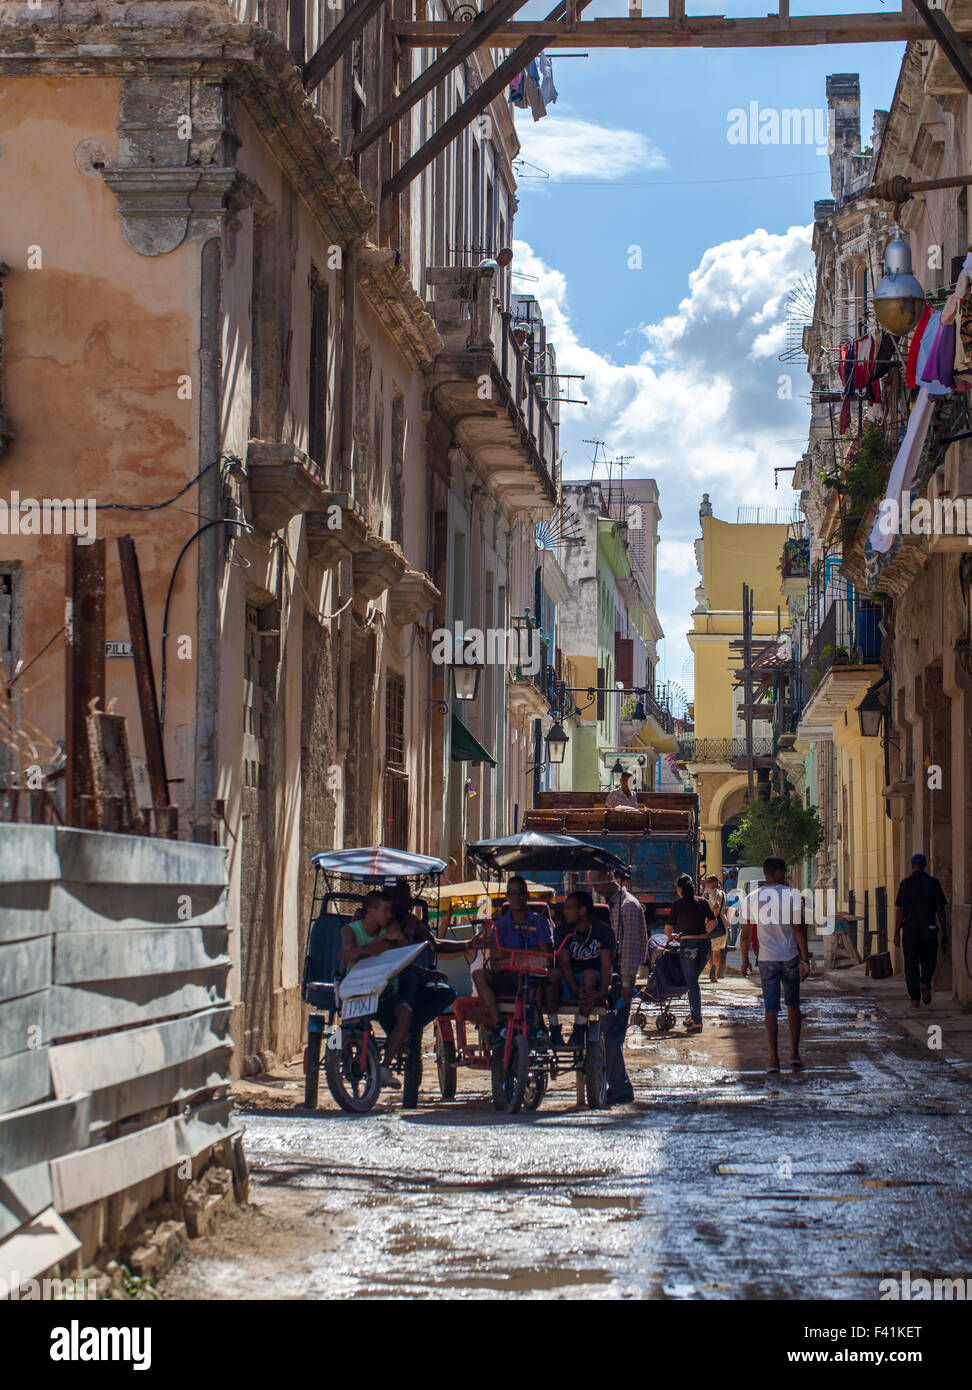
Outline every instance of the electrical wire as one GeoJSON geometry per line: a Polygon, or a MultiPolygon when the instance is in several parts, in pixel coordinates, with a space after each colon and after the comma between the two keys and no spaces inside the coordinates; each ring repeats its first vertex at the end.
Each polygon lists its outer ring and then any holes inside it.
{"type": "Polygon", "coordinates": [[[182,496],[193,486],[211,469],[223,461],[243,467],[242,461],[238,456],[222,452],[207,464],[175,494],[170,498],[162,502],[146,504],[97,503],[98,510],[117,510],[138,512],[159,510],[168,507],[182,496]]]}

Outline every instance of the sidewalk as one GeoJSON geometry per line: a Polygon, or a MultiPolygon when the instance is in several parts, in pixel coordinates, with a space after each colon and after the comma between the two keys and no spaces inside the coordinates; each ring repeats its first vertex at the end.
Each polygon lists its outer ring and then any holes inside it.
{"type": "Polygon", "coordinates": [[[920,1044],[938,1052],[941,1058],[957,1068],[967,1077],[972,1077],[972,1009],[943,992],[933,993],[931,1004],[917,1009],[911,1009],[903,976],[899,974],[883,979],[874,980],[865,975],[865,965],[841,969],[825,969],[821,975],[838,988],[870,999],[882,1013],[896,1022],[920,1044]],[[934,1047],[934,1036],[928,1031],[936,1026],[942,1029],[938,1047],[934,1047]]]}

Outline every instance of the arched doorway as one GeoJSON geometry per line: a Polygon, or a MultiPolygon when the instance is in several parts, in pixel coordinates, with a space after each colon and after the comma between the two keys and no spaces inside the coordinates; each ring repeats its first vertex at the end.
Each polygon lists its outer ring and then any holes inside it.
{"type": "Polygon", "coordinates": [[[729,837],[739,824],[748,801],[748,788],[744,786],[734,790],[726,797],[721,809],[721,845],[723,866],[742,864],[741,851],[730,849],[728,842],[729,837]]]}

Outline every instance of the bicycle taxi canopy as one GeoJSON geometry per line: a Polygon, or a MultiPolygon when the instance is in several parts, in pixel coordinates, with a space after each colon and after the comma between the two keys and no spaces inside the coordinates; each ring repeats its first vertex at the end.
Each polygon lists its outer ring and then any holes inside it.
{"type": "Polygon", "coordinates": [[[421,878],[439,876],[448,866],[444,860],[380,846],[363,847],[319,852],[312,856],[311,862],[327,876],[334,875],[365,882],[381,883],[396,878],[421,878]]]}
{"type": "Polygon", "coordinates": [[[492,874],[517,873],[532,871],[578,872],[599,868],[627,875],[630,867],[609,851],[571,836],[526,831],[504,838],[467,843],[467,852],[473,861],[492,874]]]}

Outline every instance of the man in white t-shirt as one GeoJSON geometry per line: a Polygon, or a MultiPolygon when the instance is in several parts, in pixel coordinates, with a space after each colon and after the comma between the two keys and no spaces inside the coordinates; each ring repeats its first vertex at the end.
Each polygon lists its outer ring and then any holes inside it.
{"type": "Polygon", "coordinates": [[[763,862],[765,883],[746,897],[740,905],[741,931],[740,935],[741,973],[744,978],[750,973],[749,952],[753,925],[758,928],[759,950],[759,969],[764,1002],[765,1026],[770,1056],[769,1073],[778,1073],[780,1069],[778,1050],[778,1017],[782,995],[787,1008],[791,1052],[790,1065],[793,1070],[802,1070],[803,1064],[799,1054],[802,1019],[800,1007],[800,983],[810,974],[806,929],[802,921],[802,899],[797,891],[786,886],[786,862],[772,855],[763,862]]]}

